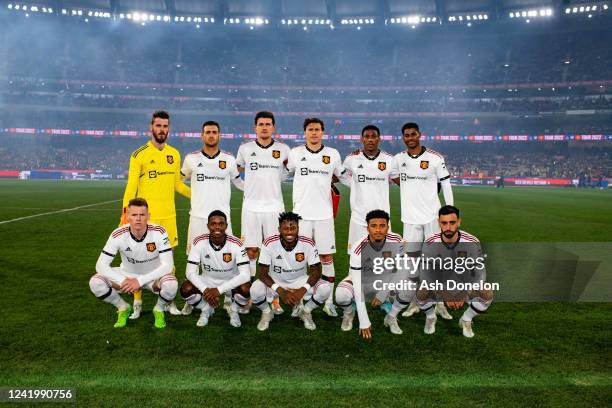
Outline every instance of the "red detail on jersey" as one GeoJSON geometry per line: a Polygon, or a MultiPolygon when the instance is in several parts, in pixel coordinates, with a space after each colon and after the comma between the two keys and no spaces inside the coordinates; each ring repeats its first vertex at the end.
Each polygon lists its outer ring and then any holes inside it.
{"type": "Polygon", "coordinates": [[[444,158],[441,153],[438,152],[429,148],[428,149],[427,147],[426,152],[429,152],[437,156],[444,161],[444,158]]]}
{"type": "Polygon", "coordinates": [[[193,244],[194,246],[198,244],[197,243],[204,240],[208,240],[209,238],[209,234],[203,234],[199,236],[198,235],[195,239],[194,237],[193,244]]]}
{"type": "Polygon", "coordinates": [[[401,242],[402,241],[402,237],[398,234],[391,233],[386,235],[387,240],[396,241],[401,242]]]}
{"type": "Polygon", "coordinates": [[[231,242],[238,245],[239,246],[243,246],[243,244],[241,240],[233,236],[229,235],[226,236],[227,241],[231,242]]]}
{"type": "Polygon", "coordinates": [[[473,241],[478,242],[480,241],[474,236],[464,231],[460,231],[462,240],[463,239],[469,240],[473,241]]]}
{"type": "Polygon", "coordinates": [[[355,254],[358,255],[359,255],[364,246],[368,243],[368,238],[366,237],[360,242],[355,250],[355,254]]]}
{"type": "Polygon", "coordinates": [[[441,233],[436,233],[428,238],[425,242],[430,243],[430,242],[434,242],[435,240],[440,239],[441,235],[441,233]]]}
{"type": "Polygon", "coordinates": [[[298,235],[298,241],[300,242],[304,242],[309,244],[313,246],[314,248],[315,244],[315,241],[305,236],[298,235]]]}
{"type": "Polygon", "coordinates": [[[121,235],[129,231],[129,227],[122,227],[122,228],[113,232],[112,237],[115,238],[116,238],[121,235]]]}
{"type": "Polygon", "coordinates": [[[339,191],[332,183],[331,190],[331,194],[333,210],[333,217],[336,218],[338,211],[339,204],[341,196],[339,191]]]}
{"type": "Polygon", "coordinates": [[[391,158],[395,157],[394,156],[382,150],[381,149],[380,154],[385,155],[391,158]]]}
{"type": "Polygon", "coordinates": [[[267,246],[271,243],[279,239],[280,239],[280,235],[272,235],[264,240],[263,244],[266,246],[267,246]]]}
{"type": "Polygon", "coordinates": [[[167,232],[166,231],[162,226],[152,225],[147,225],[147,229],[150,230],[154,230],[159,232],[163,234],[167,232]]]}

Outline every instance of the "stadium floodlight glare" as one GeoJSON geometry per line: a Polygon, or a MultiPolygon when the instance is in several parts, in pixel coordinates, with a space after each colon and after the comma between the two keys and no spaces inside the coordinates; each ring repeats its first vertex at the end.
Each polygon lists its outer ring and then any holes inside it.
{"type": "Polygon", "coordinates": [[[565,11],[566,14],[568,14],[572,11],[571,10],[570,8],[566,8],[565,11]]]}

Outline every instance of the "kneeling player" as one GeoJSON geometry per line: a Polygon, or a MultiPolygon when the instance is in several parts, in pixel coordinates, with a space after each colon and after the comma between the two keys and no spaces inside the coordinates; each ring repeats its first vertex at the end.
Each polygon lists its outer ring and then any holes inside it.
{"type": "Polygon", "coordinates": [[[274,235],[265,240],[262,246],[259,258],[260,279],[254,282],[251,289],[252,302],[263,312],[257,327],[260,331],[266,330],[274,315],[266,300],[280,297],[285,304],[294,307],[294,316],[299,316],[307,330],[315,330],[316,326],[312,319],[311,311],[324,304],[331,292],[331,283],[321,278],[322,273],[320,260],[314,243],[311,239],[299,235],[299,216],[291,211],[279,215],[279,235],[274,235]],[[302,299],[307,300],[306,304],[302,304],[302,299]]]}
{"type": "MultiPolygon", "coordinates": [[[[366,282],[371,283],[369,278],[363,276],[362,263],[362,256],[365,251],[371,252],[373,256],[389,257],[394,258],[405,255],[406,251],[406,246],[399,234],[389,233],[389,214],[383,210],[372,210],[366,216],[368,235],[351,245],[350,266],[349,275],[339,283],[335,294],[337,303],[344,311],[341,328],[344,332],[352,330],[354,316],[353,303],[355,301],[359,320],[359,334],[365,339],[371,338],[371,324],[367,312],[364,296],[364,292],[368,292],[370,288],[366,288],[366,282]]],[[[384,319],[384,325],[388,327],[393,334],[399,334],[403,333],[397,322],[397,316],[413,299],[415,290],[398,290],[391,309],[384,319]]],[[[378,307],[387,299],[389,291],[383,290],[377,292],[372,301],[372,307],[378,307]]],[[[408,268],[398,272],[394,280],[409,280],[408,268]]]]}
{"type": "MultiPolygon", "coordinates": [[[[459,229],[461,222],[459,215],[459,209],[450,205],[446,205],[439,210],[439,223],[441,232],[433,235],[427,239],[423,247],[423,258],[455,258],[459,257],[475,259],[482,258],[482,250],[479,240],[474,236],[459,229]]],[[[472,319],[479,314],[484,313],[489,307],[493,299],[493,292],[489,290],[481,290],[463,291],[455,290],[435,291],[421,288],[417,293],[417,303],[420,309],[426,313],[426,321],[424,329],[425,334],[433,334],[435,330],[436,319],[435,304],[436,299],[442,298],[448,307],[455,310],[460,308],[467,302],[469,306],[465,311],[459,321],[464,336],[470,338],[474,336],[472,324],[472,319]]],[[[486,270],[483,263],[481,268],[475,267],[468,271],[460,272],[464,276],[470,275],[469,282],[486,282],[486,270]]],[[[440,275],[440,271],[433,271],[436,275],[440,275]]],[[[427,275],[421,271],[421,278],[427,275]]]]}
{"type": "Polygon", "coordinates": [[[143,287],[158,295],[158,301],[153,310],[155,328],[162,328],[166,326],[164,314],[164,309],[175,297],[178,284],[176,278],[171,274],[174,268],[172,250],[167,233],[163,227],[156,225],[148,224],[149,214],[147,201],[141,198],[136,198],[129,201],[126,212],[129,225],[124,225],[114,230],[108,240],[96,264],[96,273],[89,281],[90,288],[96,297],[115,306],[118,311],[118,317],[114,327],[120,328],[125,326],[132,309],[130,305],[121,298],[120,293],[134,293],[143,287]],[[118,252],[121,256],[122,264],[118,267],[109,266],[118,252]]]}
{"type": "Polygon", "coordinates": [[[226,216],[221,210],[214,210],[209,214],[207,226],[210,233],[198,236],[193,240],[187,262],[186,275],[187,280],[181,285],[181,294],[188,304],[201,310],[201,315],[197,322],[197,326],[206,326],[210,317],[219,303],[220,294],[231,291],[232,297],[232,302],[229,310],[230,324],[235,327],[241,327],[241,322],[238,312],[239,308],[244,306],[249,302],[250,280],[249,259],[241,241],[236,237],[225,234],[228,225],[226,216]],[[200,265],[202,270],[202,275],[198,274],[200,265]]]}

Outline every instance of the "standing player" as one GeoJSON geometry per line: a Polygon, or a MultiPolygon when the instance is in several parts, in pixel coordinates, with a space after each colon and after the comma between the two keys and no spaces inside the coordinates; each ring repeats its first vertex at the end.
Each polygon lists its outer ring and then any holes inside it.
{"type": "MultiPolygon", "coordinates": [[[[133,152],[130,159],[128,179],[123,199],[123,214],[120,225],[126,224],[126,213],[128,201],[138,196],[147,200],[152,223],[160,225],[167,231],[172,249],[178,245],[178,236],[176,222],[176,214],[174,197],[176,191],[189,199],[191,195],[191,189],[182,182],[180,172],[180,152],[166,143],[169,133],[170,120],[167,111],[157,111],[152,114],[151,127],[152,137],[150,141],[133,152]]],[[[140,315],[142,307],[141,291],[135,291],[134,296],[134,310],[130,318],[137,319],[140,315]]],[[[176,315],[181,314],[172,301],[169,307],[170,313],[176,315]]]]}
{"type": "Polygon", "coordinates": [[[306,329],[315,330],[316,326],[312,319],[311,312],[325,302],[331,291],[331,285],[328,281],[321,279],[321,265],[315,244],[311,239],[299,235],[299,228],[300,218],[296,213],[289,212],[280,214],[278,222],[278,230],[280,234],[272,236],[264,241],[259,259],[260,278],[253,283],[251,290],[252,301],[263,312],[257,327],[260,331],[266,330],[274,315],[265,299],[279,297],[288,305],[294,308],[294,315],[300,317],[306,329]],[[306,303],[302,305],[302,299],[307,299],[306,303]]]}
{"type": "Polygon", "coordinates": [[[348,238],[348,253],[351,254],[351,245],[357,242],[368,233],[366,216],[371,210],[380,209],[390,214],[389,193],[389,181],[398,177],[398,173],[394,167],[394,160],[393,156],[379,149],[380,139],[380,129],[373,125],[367,125],[362,129],[361,136],[363,148],[347,156],[343,165],[347,172],[342,181],[351,188],[350,196],[351,214],[348,238]]]}
{"type": "MultiPolygon", "coordinates": [[[[423,256],[434,258],[462,257],[475,260],[479,258],[483,259],[482,250],[479,240],[474,236],[459,229],[461,222],[459,211],[455,206],[447,205],[439,209],[439,225],[441,232],[433,235],[427,239],[423,247],[423,256]]],[[[465,311],[459,321],[464,336],[470,338],[474,336],[472,321],[474,317],[485,312],[493,301],[493,294],[491,290],[481,289],[481,290],[445,292],[437,293],[442,296],[451,309],[460,309],[466,302],[470,305],[465,311]]],[[[427,335],[435,333],[436,315],[434,304],[436,295],[433,291],[424,289],[417,291],[418,306],[426,313],[426,321],[424,331],[427,335]]],[[[467,271],[460,271],[464,274],[473,274],[468,282],[486,282],[486,270],[484,266],[480,269],[476,267],[467,271]]]]}
{"type": "Polygon", "coordinates": [[[174,268],[172,250],[167,233],[163,227],[149,223],[149,214],[147,201],[141,198],[136,198],[129,201],[126,207],[126,217],[129,225],[121,226],[113,231],[103,249],[96,264],[96,273],[89,281],[90,289],[95,296],[107,303],[114,305],[117,309],[118,317],[114,327],[120,328],[125,326],[131,310],[130,305],[121,298],[120,293],[134,293],[143,287],[158,295],[157,303],[153,310],[155,328],[162,328],[166,326],[164,312],[166,305],[172,301],[176,295],[178,283],[172,272],[174,268]],[[111,263],[119,252],[122,261],[119,267],[110,267],[111,263]]]}
{"type": "Polygon", "coordinates": [[[230,324],[235,327],[240,327],[241,323],[238,312],[239,308],[245,306],[249,300],[250,282],[249,261],[243,244],[238,238],[226,234],[228,224],[226,216],[222,211],[213,210],[208,217],[207,229],[211,232],[199,236],[194,239],[187,261],[186,280],[181,287],[181,294],[188,304],[201,310],[201,315],[197,322],[197,326],[206,326],[210,317],[219,303],[220,294],[231,291],[233,300],[228,312],[230,317],[230,324]],[[202,274],[197,273],[201,265],[202,274]]]}
{"type": "MultiPolygon", "coordinates": [[[[403,238],[408,244],[408,251],[411,256],[418,256],[422,248],[423,241],[440,230],[437,221],[437,213],[441,206],[438,194],[438,182],[440,182],[446,205],[453,205],[453,195],[450,180],[450,175],[445,164],[444,157],[439,153],[420,144],[421,131],[416,123],[405,123],[402,128],[402,138],[408,149],[395,155],[395,164],[400,177],[394,181],[400,185],[401,211],[403,226],[403,238]]],[[[453,319],[441,302],[436,307],[436,311],[445,319],[453,319]]],[[[414,304],[403,314],[408,317],[419,310],[414,304]]]]}
{"type": "MultiPolygon", "coordinates": [[[[389,232],[389,224],[390,218],[388,213],[382,210],[371,210],[366,216],[367,234],[355,243],[350,255],[350,266],[349,275],[339,283],[336,292],[336,302],[344,311],[341,328],[344,332],[352,330],[354,317],[353,302],[355,302],[359,321],[359,335],[366,339],[371,339],[371,326],[366,307],[364,296],[362,261],[363,251],[373,252],[385,257],[393,258],[405,255],[406,247],[400,235],[389,232]]],[[[414,297],[415,290],[398,290],[391,309],[384,318],[384,325],[390,328],[391,334],[403,334],[397,320],[397,314],[406,307],[414,297]]],[[[372,306],[377,308],[385,301],[388,295],[388,291],[380,291],[373,297],[372,306]]],[[[402,270],[402,275],[398,274],[398,280],[408,280],[407,270],[402,270]]]]}
{"type": "Polygon", "coordinates": [[[290,153],[287,168],[290,172],[294,172],[293,191],[293,211],[301,216],[300,230],[303,235],[314,240],[321,260],[323,278],[332,284],[332,292],[327,300],[323,310],[330,316],[337,316],[333,300],[333,285],[335,274],[333,259],[333,255],[336,251],[332,200],[330,191],[333,175],[340,179],[345,171],[342,165],[338,150],[322,145],[324,126],[323,120],[316,118],[307,118],[304,122],[304,129],[306,141],[305,145],[293,148],[290,153]]]}
{"type": "MultiPolygon", "coordinates": [[[[254,120],[254,128],[257,140],[242,144],[239,148],[236,160],[241,172],[245,171],[244,190],[244,198],[242,206],[241,227],[241,235],[247,250],[250,261],[251,276],[255,276],[256,270],[256,262],[260,246],[264,239],[277,233],[279,214],[284,211],[284,203],[282,194],[281,183],[285,173],[285,167],[290,149],[286,144],[276,141],[273,137],[275,130],[275,118],[271,112],[262,111],[257,113],[254,120]]],[[[277,302],[275,308],[275,314],[283,313],[277,302]]]]}

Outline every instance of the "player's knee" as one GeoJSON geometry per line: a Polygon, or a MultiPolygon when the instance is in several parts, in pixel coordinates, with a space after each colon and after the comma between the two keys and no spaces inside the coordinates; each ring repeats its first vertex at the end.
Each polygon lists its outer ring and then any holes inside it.
{"type": "Polygon", "coordinates": [[[174,276],[170,275],[165,275],[167,276],[162,277],[160,281],[160,291],[169,296],[173,298],[176,294],[178,289],[178,281],[174,276]]]}
{"type": "Polygon", "coordinates": [[[258,256],[259,252],[259,249],[255,247],[253,248],[247,248],[247,254],[250,260],[256,260],[258,256]]]}
{"type": "Polygon", "coordinates": [[[262,281],[258,280],[251,285],[250,290],[250,296],[254,304],[255,303],[256,303],[264,299],[265,299],[266,293],[266,286],[262,281]]]}
{"type": "Polygon", "coordinates": [[[397,299],[400,303],[405,304],[411,304],[409,303],[416,299],[416,292],[414,291],[407,290],[403,291],[398,291],[397,294],[397,299]]]}
{"type": "Polygon", "coordinates": [[[427,302],[432,300],[434,296],[433,292],[429,290],[425,289],[420,289],[416,291],[416,298],[418,302],[427,302]]]}
{"type": "Polygon", "coordinates": [[[97,297],[104,295],[111,288],[107,280],[101,276],[96,274],[91,277],[89,281],[89,286],[92,293],[97,297]]]}
{"type": "Polygon", "coordinates": [[[251,285],[250,282],[248,282],[241,285],[234,289],[234,293],[248,299],[250,296],[251,285]]]}
{"type": "Polygon", "coordinates": [[[314,294],[318,298],[327,299],[331,293],[332,289],[332,285],[329,282],[322,280],[316,285],[315,284],[314,294]]]}
{"type": "Polygon", "coordinates": [[[328,254],[324,255],[320,254],[319,257],[321,262],[324,263],[329,263],[333,262],[333,256],[332,254],[328,254]]]}
{"type": "Polygon", "coordinates": [[[335,300],[337,305],[346,306],[352,303],[353,299],[353,295],[351,289],[347,287],[342,283],[337,286],[335,293],[335,300]]]}
{"type": "Polygon", "coordinates": [[[180,293],[182,298],[185,299],[189,298],[190,296],[195,295],[200,293],[199,289],[188,280],[187,280],[181,285],[180,289],[180,293]]]}

